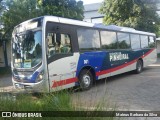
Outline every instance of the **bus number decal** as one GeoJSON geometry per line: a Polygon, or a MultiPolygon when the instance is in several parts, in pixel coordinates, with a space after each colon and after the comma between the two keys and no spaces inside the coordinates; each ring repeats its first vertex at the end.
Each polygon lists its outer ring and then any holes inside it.
{"type": "Polygon", "coordinates": [[[89,60],[84,60],[84,64],[89,64],[89,60]]]}

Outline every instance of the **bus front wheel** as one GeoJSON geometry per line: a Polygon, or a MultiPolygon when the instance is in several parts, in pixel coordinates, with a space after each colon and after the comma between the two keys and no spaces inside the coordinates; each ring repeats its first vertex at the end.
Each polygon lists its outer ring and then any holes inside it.
{"type": "Polygon", "coordinates": [[[136,70],[134,71],[138,74],[141,73],[143,68],[143,64],[142,60],[138,60],[136,66],[136,70]]]}
{"type": "Polygon", "coordinates": [[[83,90],[87,90],[91,88],[93,84],[93,76],[89,70],[85,69],[81,71],[79,77],[80,89],[83,90]]]}

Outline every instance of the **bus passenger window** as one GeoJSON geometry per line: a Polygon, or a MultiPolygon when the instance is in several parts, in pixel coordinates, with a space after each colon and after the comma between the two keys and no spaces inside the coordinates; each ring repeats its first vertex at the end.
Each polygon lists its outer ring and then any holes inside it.
{"type": "Polygon", "coordinates": [[[102,48],[105,49],[117,49],[117,41],[116,32],[106,31],[101,31],[100,34],[101,32],[101,36],[102,48]]]}
{"type": "Polygon", "coordinates": [[[154,48],[155,46],[155,40],[153,36],[149,36],[149,48],[154,48]]]}
{"type": "Polygon", "coordinates": [[[71,53],[71,44],[70,35],[66,34],[61,34],[61,41],[59,53],[71,53]]]}
{"type": "Polygon", "coordinates": [[[141,48],[148,48],[148,36],[144,35],[139,36],[141,37],[141,48]]]}
{"type": "Polygon", "coordinates": [[[140,49],[140,36],[137,34],[130,34],[131,42],[131,48],[134,49],[140,49]]]}
{"type": "Polygon", "coordinates": [[[55,54],[55,34],[53,33],[48,33],[47,37],[48,47],[48,55],[49,57],[55,54]]]}
{"type": "Polygon", "coordinates": [[[70,35],[66,34],[54,33],[48,33],[47,37],[48,45],[48,57],[50,57],[56,54],[62,54],[71,53],[71,42],[70,35]]]}
{"type": "Polygon", "coordinates": [[[121,49],[130,49],[131,48],[130,43],[131,45],[129,35],[128,33],[121,33],[119,32],[117,33],[118,37],[118,47],[121,49]]]}
{"type": "Polygon", "coordinates": [[[100,48],[100,39],[98,30],[87,29],[81,28],[77,30],[78,40],[80,50],[95,50],[100,48]]]}

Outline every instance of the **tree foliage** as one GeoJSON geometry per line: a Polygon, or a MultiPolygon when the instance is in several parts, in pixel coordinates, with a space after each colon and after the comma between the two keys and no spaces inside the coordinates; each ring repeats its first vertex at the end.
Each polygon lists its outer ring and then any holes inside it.
{"type": "Polygon", "coordinates": [[[0,0],[0,13],[3,7],[1,3],[2,0],[0,0]]]}
{"type": "Polygon", "coordinates": [[[77,19],[82,20],[83,18],[83,12],[84,8],[83,6],[83,2],[81,1],[76,2],[75,0],[43,0],[42,5],[42,6],[44,9],[44,14],[51,15],[60,16],[68,18],[77,19]]]}
{"type": "Polygon", "coordinates": [[[103,22],[108,25],[109,24],[113,24],[121,26],[130,27],[132,27],[136,29],[145,31],[154,32],[158,32],[158,28],[159,22],[160,20],[158,15],[156,12],[156,4],[145,4],[147,3],[143,0],[105,0],[102,5],[99,11],[101,13],[105,15],[103,22]]]}
{"type": "Polygon", "coordinates": [[[62,16],[63,17],[69,18],[82,20],[83,18],[83,2],[81,1],[76,2],[76,0],[7,0],[7,5],[9,9],[8,11],[4,12],[3,17],[2,15],[1,19],[4,25],[4,32],[5,32],[4,36],[11,36],[11,33],[14,27],[15,26],[24,21],[32,18],[41,16],[46,15],[62,16]]]}
{"type": "MultiPolygon", "coordinates": [[[[2,40],[3,32],[1,26],[2,23],[0,18],[0,47],[2,44],[2,40]]],[[[2,0],[0,0],[0,15],[1,15],[3,8],[2,3],[1,5],[2,0]]]]}

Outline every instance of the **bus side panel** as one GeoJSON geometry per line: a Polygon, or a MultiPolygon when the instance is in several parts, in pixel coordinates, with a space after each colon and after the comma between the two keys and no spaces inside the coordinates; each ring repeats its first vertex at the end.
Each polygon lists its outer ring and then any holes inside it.
{"type": "MultiPolygon", "coordinates": [[[[116,50],[107,52],[108,61],[106,61],[106,63],[108,67],[106,69],[102,69],[98,72],[96,73],[98,77],[98,79],[106,78],[105,77],[105,76],[110,77],[108,76],[112,76],[126,72],[131,70],[130,66],[131,68],[130,60],[132,55],[131,54],[132,51],[130,50],[119,50],[115,51],[116,50]],[[120,56],[122,57],[119,57],[120,56]]],[[[103,67],[103,63],[101,66],[103,67]]]]}
{"type": "Polygon", "coordinates": [[[127,71],[130,71],[130,66],[128,64],[131,58],[131,50],[120,50],[118,51],[110,52],[110,54],[113,53],[122,53],[120,54],[124,56],[120,59],[122,60],[111,61],[113,60],[110,61],[111,65],[111,70],[110,68],[111,76],[112,76],[123,73],[127,71]],[[116,63],[116,65],[115,66],[112,64],[116,63]]]}
{"type": "Polygon", "coordinates": [[[145,67],[156,62],[157,60],[157,53],[156,49],[150,49],[149,53],[150,52],[148,55],[144,56],[143,61],[144,61],[143,64],[144,62],[143,66],[145,67]]]}
{"type": "Polygon", "coordinates": [[[73,56],[67,57],[62,58],[52,62],[49,64],[48,65],[49,76],[50,84],[50,90],[51,92],[60,90],[68,88],[75,86],[76,81],[77,83],[76,72],[79,57],[79,53],[74,53],[73,56]]]}
{"type": "MultiPolygon", "coordinates": [[[[79,73],[80,75],[81,70],[85,68],[86,67],[91,67],[93,70],[94,68],[94,70],[96,74],[96,80],[100,79],[99,77],[98,79],[97,72],[98,74],[101,70],[105,70],[110,68],[108,54],[108,52],[102,52],[96,51],[98,52],[85,52],[80,55],[80,58],[78,64],[76,76],[78,77],[79,73]]],[[[103,78],[110,76],[110,74],[105,74],[100,77],[103,78]]]]}
{"type": "Polygon", "coordinates": [[[101,69],[100,71],[96,73],[98,77],[98,79],[105,78],[103,77],[107,74],[110,74],[110,76],[118,75],[119,74],[134,70],[136,69],[137,60],[140,58],[142,58],[143,59],[144,67],[155,62],[156,60],[156,50],[154,49],[145,49],[143,50],[126,51],[115,51],[109,52],[109,56],[107,57],[110,57],[110,53],[116,53],[121,52],[121,54],[128,54],[129,58],[125,60],[110,61],[110,67],[108,69],[104,70],[101,69]]]}

